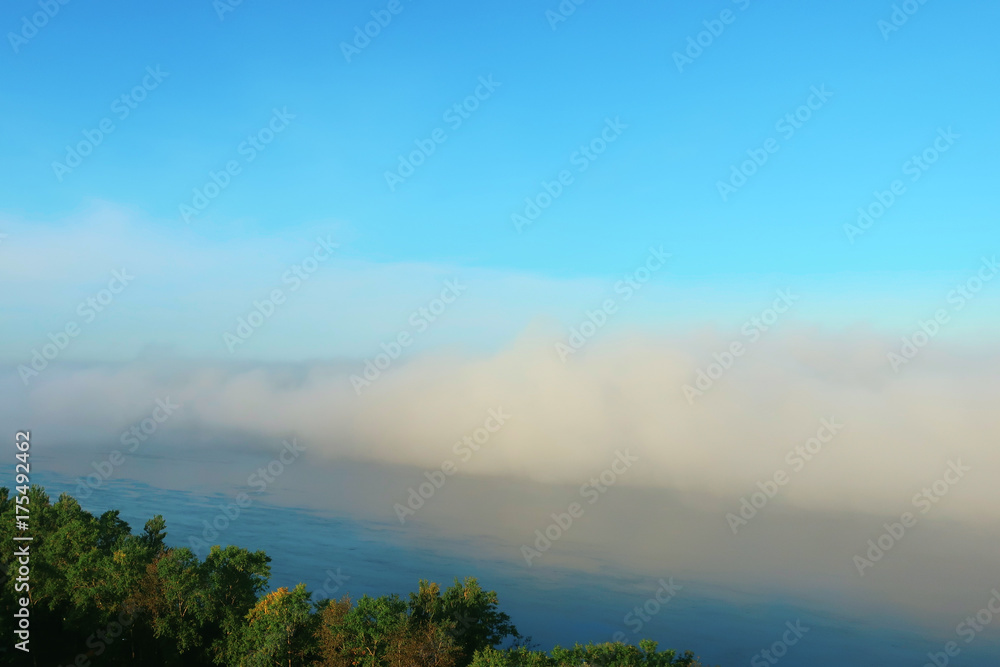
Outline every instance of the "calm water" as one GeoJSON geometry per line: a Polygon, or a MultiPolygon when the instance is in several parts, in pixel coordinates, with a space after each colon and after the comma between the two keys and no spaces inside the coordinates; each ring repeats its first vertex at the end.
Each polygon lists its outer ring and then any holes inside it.
{"type": "MultiPolygon", "coordinates": [[[[616,572],[532,571],[507,559],[465,555],[490,552],[489,545],[432,538],[417,543],[390,524],[328,516],[307,509],[272,506],[257,500],[221,533],[215,542],[265,550],[272,559],[271,588],[304,582],[316,597],[394,593],[405,595],[423,578],[445,584],[457,577],[477,576],[483,585],[498,592],[501,604],[521,631],[546,649],[556,644],[609,640],[617,632],[624,632],[631,642],[645,636],[661,642],[661,648],[691,649],[710,665],[749,665],[756,654],[780,638],[786,622],[798,620],[809,630],[782,660],[782,664],[843,667],[847,655],[850,665],[917,666],[927,663],[927,651],[941,650],[942,639],[925,639],[905,629],[888,630],[893,621],[879,617],[876,625],[828,615],[798,606],[791,600],[746,598],[691,581],[635,634],[635,621],[626,622],[626,614],[649,599],[658,586],[656,576],[643,577],[616,572]]],[[[155,513],[165,516],[169,545],[190,546],[190,536],[202,533],[203,521],[212,521],[220,513],[219,505],[231,502],[233,496],[159,489],[135,480],[111,479],[80,504],[93,513],[120,508],[122,517],[137,531],[155,513]]],[[[1000,664],[1000,647],[981,636],[949,664],[974,666],[1000,664]]],[[[54,499],[63,491],[75,494],[76,481],[52,472],[34,475],[54,499]]]]}

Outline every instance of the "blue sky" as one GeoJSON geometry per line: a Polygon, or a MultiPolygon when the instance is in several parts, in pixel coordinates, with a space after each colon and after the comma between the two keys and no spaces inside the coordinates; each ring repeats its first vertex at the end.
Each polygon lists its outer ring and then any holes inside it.
{"type": "MultiPolygon", "coordinates": [[[[891,18],[893,3],[714,2],[700,5],[588,1],[552,29],[545,12],[559,8],[555,0],[511,6],[401,0],[402,11],[348,63],[340,46],[386,2],[281,4],[247,0],[223,16],[207,1],[134,5],[69,2],[15,53],[9,34],[0,63],[6,94],[0,103],[3,197],[0,209],[9,237],[0,252],[18,253],[15,229],[55,241],[67,229],[108,206],[128,212],[128,230],[184,255],[258,241],[244,261],[228,258],[228,273],[252,283],[269,248],[279,263],[307,251],[313,229],[336,230],[344,258],[380,267],[429,266],[431,273],[494,272],[508,279],[582,283],[581,303],[641,259],[648,245],[664,245],[674,256],[669,279],[703,289],[720,307],[749,283],[766,293],[790,281],[806,281],[845,305],[837,311],[842,324],[877,320],[886,306],[878,294],[909,290],[933,306],[956,276],[967,276],[996,246],[995,160],[1000,144],[995,119],[998,50],[991,31],[1000,9],[988,2],[926,3],[886,40],[877,22],[891,18]],[[870,230],[850,244],[842,228],[895,179],[908,189],[870,230]],[[510,218],[562,170],[571,170],[574,181],[532,225],[517,233],[510,218]],[[190,225],[181,220],[178,208],[232,159],[242,170],[190,225]],[[384,174],[439,127],[448,137],[404,183],[390,192],[384,174]],[[781,148],[725,202],[716,184],[771,137],[781,148]],[[51,165],[106,117],[116,126],[81,164],[58,180],[51,165]],[[238,151],[242,141],[268,124],[275,108],[296,116],[251,163],[238,151]],[[573,166],[573,153],[599,135],[609,117],[628,126],[583,173],[573,166]],[[960,136],[916,182],[902,173],[907,160],[932,145],[942,127],[960,136]],[[695,60],[679,72],[673,57],[725,10],[732,19],[695,60]],[[454,130],[442,115],[489,77],[501,84],[454,130]],[[807,101],[813,86],[834,93],[790,138],[775,123],[807,101]],[[111,103],[143,81],[147,66],[169,74],[122,120],[111,103]]],[[[74,306],[54,297],[9,304],[12,312],[58,322],[74,306]]],[[[197,280],[187,275],[135,299],[150,308],[189,294],[197,280]]],[[[13,1],[0,16],[4,31],[16,31],[38,4],[13,1]]],[[[76,249],[118,244],[98,222],[76,249]]],[[[83,273],[52,286],[89,292],[97,276],[83,273]]],[[[531,290],[496,295],[497,302],[536,299],[531,290]]]]}

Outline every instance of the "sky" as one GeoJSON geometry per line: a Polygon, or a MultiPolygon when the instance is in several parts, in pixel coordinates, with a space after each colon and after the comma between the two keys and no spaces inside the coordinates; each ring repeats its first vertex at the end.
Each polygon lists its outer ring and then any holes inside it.
{"type": "MultiPolygon", "coordinates": [[[[22,23],[38,6],[14,2],[4,12],[9,49],[0,66],[8,91],[0,108],[6,126],[0,175],[7,186],[1,207],[7,280],[62,271],[65,251],[82,265],[34,293],[31,284],[5,296],[9,316],[0,358],[13,362],[66,320],[78,301],[52,298],[62,292],[95,293],[112,269],[142,263],[150,272],[127,297],[135,321],[108,320],[128,343],[82,344],[66,355],[122,360],[152,344],[199,355],[226,356],[219,330],[309,250],[318,231],[332,234],[340,253],[298,298],[302,311],[288,331],[254,350],[258,357],[364,356],[364,341],[399,328],[397,322],[432,296],[443,275],[466,275],[479,281],[480,309],[502,313],[499,327],[474,326],[448,342],[495,350],[538,316],[551,315],[566,325],[607,286],[640,263],[651,245],[672,253],[668,271],[657,276],[648,307],[621,317],[649,326],[732,326],[775,289],[800,284],[815,296],[803,313],[826,326],[866,325],[905,329],[994,252],[992,165],[999,141],[991,112],[998,53],[987,32],[997,8],[988,3],[927,4],[892,31],[893,5],[740,2],[706,6],[584,3],[563,17],[556,3],[534,3],[516,8],[402,2],[367,44],[354,31],[388,11],[379,3],[350,7],[307,3],[291,7],[259,2],[64,6],[36,33],[22,23]],[[338,270],[366,289],[362,302],[327,304],[340,283],[323,283],[338,270]],[[571,180],[534,220],[512,220],[556,183],[561,172],[571,180]],[[405,179],[386,179],[421,143],[435,148],[405,179]],[[97,137],[103,120],[113,128],[76,167],[69,149],[97,137]],[[858,208],[876,205],[894,201],[866,230],[858,227],[858,208]],[[334,343],[306,342],[318,322],[334,343]],[[267,145],[246,142],[264,128],[267,145]],[[927,149],[934,163],[912,163],[927,149]],[[196,330],[220,310],[225,318],[196,330]],[[384,325],[375,311],[396,313],[384,325]],[[397,270],[407,276],[375,284],[397,270]],[[752,173],[743,183],[733,166],[752,173]],[[472,112],[454,111],[469,98],[472,112]]],[[[994,320],[996,309],[980,308],[953,329],[994,320]]]]}
{"type": "MultiPolygon", "coordinates": [[[[241,1],[101,3],[12,1],[0,11],[0,123],[0,420],[31,420],[52,446],[89,452],[105,452],[167,396],[185,406],[152,441],[156,455],[183,461],[189,448],[265,452],[283,437],[301,436],[315,465],[375,465],[377,521],[391,521],[406,488],[384,481],[439,468],[455,440],[479,427],[487,410],[506,405],[519,419],[458,477],[496,486],[490,501],[454,501],[441,523],[467,535],[485,532],[516,546],[562,497],[629,443],[644,462],[622,485],[633,495],[608,504],[606,530],[593,529],[591,546],[627,525],[634,497],[678,504],[678,523],[707,538],[676,558],[695,575],[716,583],[750,569],[760,580],[784,581],[772,552],[785,543],[815,563],[794,572],[817,588],[835,582],[913,608],[916,584],[948,566],[931,542],[871,588],[856,578],[849,557],[958,457],[975,470],[926,523],[968,546],[968,566],[935,626],[945,635],[951,616],[971,607],[989,576],[988,546],[976,541],[997,507],[995,445],[990,441],[999,308],[996,82],[1000,53],[994,34],[1000,6],[984,1],[676,3],[536,0],[507,4],[381,0],[359,3],[241,1]],[[832,451],[781,496],[781,537],[746,539],[746,562],[701,558],[700,543],[726,552],[726,515],[827,418],[849,424],[832,451]],[[533,484],[533,515],[522,514],[507,479],[533,484]],[[500,526],[484,527],[477,518],[483,507],[507,507],[500,526]],[[837,557],[843,571],[824,579],[824,564],[837,557]]],[[[654,563],[670,545],[664,537],[640,555],[619,551],[612,558],[654,563]]]]}

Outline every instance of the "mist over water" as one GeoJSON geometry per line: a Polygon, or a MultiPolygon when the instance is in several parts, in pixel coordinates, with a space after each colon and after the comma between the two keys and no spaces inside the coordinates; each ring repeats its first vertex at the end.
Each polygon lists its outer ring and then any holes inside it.
{"type": "MultiPolygon", "coordinates": [[[[402,525],[393,506],[428,479],[423,468],[382,463],[328,460],[311,452],[290,463],[263,488],[252,476],[277,459],[282,442],[250,438],[242,448],[224,435],[192,447],[190,434],[160,433],[93,489],[83,479],[105,461],[110,448],[52,447],[60,455],[40,457],[40,480],[54,497],[64,490],[80,498],[85,509],[96,512],[119,507],[135,529],[157,512],[166,516],[171,546],[194,546],[212,521],[223,526],[214,542],[264,549],[273,558],[272,588],[304,582],[320,597],[412,591],[421,577],[448,583],[454,577],[474,576],[501,593],[501,603],[521,629],[545,647],[579,641],[609,641],[619,632],[630,642],[648,636],[669,647],[694,650],[710,664],[742,664],[780,638],[788,622],[800,622],[810,630],[794,648],[795,664],[835,665],[844,648],[889,665],[912,665],[954,637],[954,626],[987,604],[995,575],[996,532],[950,520],[925,519],[862,578],[851,561],[892,517],[846,511],[804,511],[777,497],[734,536],[724,517],[734,503],[703,494],[625,484],[628,471],[590,506],[576,485],[550,485],[516,477],[452,476],[402,525]],[[585,508],[583,515],[528,566],[521,551],[574,500],[585,508]],[[666,579],[683,587],[644,622],[640,613],[666,579]],[[220,519],[241,492],[252,500],[231,523],[220,519]]],[[[1000,636],[990,627],[962,649],[968,665],[1000,656],[1000,636]]]]}
{"type": "MultiPolygon", "coordinates": [[[[93,512],[122,507],[136,528],[156,512],[167,516],[170,543],[204,552],[215,542],[264,549],[273,559],[273,587],[303,582],[324,596],[339,578],[337,567],[350,577],[335,594],[406,592],[421,578],[477,577],[500,592],[505,610],[543,645],[649,637],[723,665],[745,663],[800,623],[809,629],[794,646],[795,664],[835,665],[844,648],[891,666],[914,664],[949,641],[963,641],[960,623],[988,606],[996,579],[998,453],[989,434],[997,397],[994,357],[941,341],[901,375],[885,364],[893,340],[791,327],[763,339],[744,356],[725,358],[705,351],[728,349],[723,337],[610,336],[595,340],[565,364],[554,351],[552,338],[533,330],[494,354],[425,354],[394,367],[361,396],[351,388],[352,364],[207,365],[159,360],[53,367],[23,395],[13,369],[0,378],[4,419],[36,422],[37,468],[53,494],[68,490],[93,512]],[[684,587],[662,604],[654,595],[664,581],[684,587]],[[697,377],[713,363],[724,372],[709,383],[697,377]]],[[[965,661],[1000,657],[1000,624],[985,623],[961,649],[965,661]]]]}

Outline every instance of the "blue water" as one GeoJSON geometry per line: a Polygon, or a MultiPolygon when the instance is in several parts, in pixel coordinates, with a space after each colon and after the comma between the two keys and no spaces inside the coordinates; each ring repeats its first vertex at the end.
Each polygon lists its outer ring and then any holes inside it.
{"type": "MultiPolygon", "coordinates": [[[[632,643],[645,636],[660,642],[660,647],[695,651],[707,665],[750,665],[754,656],[783,636],[787,622],[799,621],[810,630],[780,659],[781,664],[823,667],[864,666],[919,666],[927,663],[927,651],[941,651],[942,640],[921,637],[917,632],[885,618],[853,620],[802,607],[791,600],[751,599],[686,581],[684,591],[652,615],[637,634],[624,618],[636,605],[644,605],[658,586],[656,576],[645,577],[610,571],[597,574],[547,568],[543,574],[499,558],[466,556],[470,553],[490,553],[488,545],[432,537],[417,542],[391,524],[324,515],[307,509],[271,506],[254,499],[212,542],[265,550],[272,559],[271,588],[305,583],[315,598],[399,593],[405,597],[424,578],[446,585],[456,577],[477,576],[484,587],[498,592],[501,605],[523,634],[530,635],[540,647],[612,640],[614,633],[623,632],[632,643]]],[[[219,505],[231,503],[234,496],[159,489],[134,480],[112,479],[84,500],[75,492],[76,482],[58,473],[38,473],[32,481],[43,485],[53,499],[65,491],[78,498],[85,509],[96,514],[116,508],[136,532],[156,513],[167,519],[167,544],[192,547],[190,537],[202,535],[203,521],[214,521],[220,514],[219,505]]],[[[1000,665],[1000,646],[981,637],[948,664],[973,666],[1000,665]]]]}

